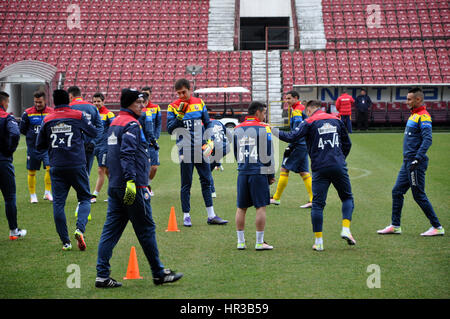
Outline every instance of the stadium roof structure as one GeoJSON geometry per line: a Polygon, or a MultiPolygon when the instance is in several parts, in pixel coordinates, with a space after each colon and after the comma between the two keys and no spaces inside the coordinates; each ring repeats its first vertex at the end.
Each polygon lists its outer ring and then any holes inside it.
{"type": "Polygon", "coordinates": [[[0,73],[0,81],[7,78],[11,76],[16,76],[25,75],[40,79],[49,84],[53,79],[58,69],[54,66],[44,62],[33,60],[24,60],[12,64],[5,67],[0,73]]]}

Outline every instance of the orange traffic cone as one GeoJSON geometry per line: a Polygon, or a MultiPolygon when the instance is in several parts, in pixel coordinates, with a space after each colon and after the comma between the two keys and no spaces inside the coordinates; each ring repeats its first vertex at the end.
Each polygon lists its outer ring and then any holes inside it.
{"type": "Polygon", "coordinates": [[[134,245],[131,248],[128,266],[126,277],[122,278],[125,279],[141,279],[144,278],[140,276],[139,271],[136,252],[134,245]]]}
{"type": "Polygon", "coordinates": [[[175,210],[173,206],[172,205],[169,218],[168,227],[166,230],[166,232],[174,232],[174,231],[178,232],[180,231],[178,228],[176,219],[175,210]]]}

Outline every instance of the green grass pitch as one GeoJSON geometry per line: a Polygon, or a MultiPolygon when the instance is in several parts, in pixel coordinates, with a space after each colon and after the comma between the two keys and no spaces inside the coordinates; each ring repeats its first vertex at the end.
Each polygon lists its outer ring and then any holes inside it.
{"type": "MultiPolygon", "coordinates": [[[[341,222],[340,202],[333,187],[329,191],[327,205],[324,212],[324,252],[312,251],[313,237],[309,211],[298,208],[307,201],[306,191],[300,176],[291,173],[288,185],[281,199],[281,206],[268,206],[265,239],[276,248],[272,251],[258,252],[253,249],[255,239],[254,208],[248,209],[246,229],[247,251],[236,250],[235,214],[237,165],[225,160],[224,171],[213,171],[218,197],[213,201],[216,214],[230,221],[226,226],[211,226],[206,224],[207,215],[202,198],[197,173],[194,174],[191,203],[193,228],[183,228],[179,195],[180,185],[179,166],[170,159],[175,141],[165,134],[160,137],[160,166],[152,186],[156,194],[152,199],[153,216],[157,225],[157,238],[161,259],[165,266],[182,272],[186,275],[177,283],[157,287],[153,285],[149,265],[129,223],[115,250],[111,261],[112,277],[124,283],[122,288],[110,290],[95,289],[97,247],[106,214],[106,184],[91,211],[93,218],[88,224],[85,236],[88,250],[80,253],[73,239],[74,249],[70,252],[63,252],[54,224],[51,203],[43,200],[43,170],[37,173],[38,204],[30,205],[27,185],[25,140],[23,136],[14,157],[16,173],[18,218],[19,226],[29,231],[23,240],[9,241],[5,215],[0,225],[0,298],[63,298],[124,298],[178,299],[261,298],[280,299],[327,298],[362,299],[431,298],[446,299],[450,297],[449,235],[437,238],[422,238],[419,234],[431,226],[409,192],[406,196],[402,221],[403,234],[398,236],[379,236],[375,231],[390,224],[391,206],[391,191],[402,161],[402,133],[351,134],[353,148],[347,160],[355,199],[355,207],[351,229],[357,242],[357,246],[349,246],[340,238],[341,222]],[[142,280],[124,280],[131,246],[135,246],[142,280]],[[166,232],[171,206],[174,206],[180,232],[166,232]],[[73,272],[71,265],[79,266],[80,288],[69,288],[73,272]]],[[[426,178],[426,191],[443,226],[450,232],[450,133],[434,133],[432,146],[428,153],[430,160],[426,178]]],[[[75,192],[71,190],[66,206],[69,234],[75,230],[75,192]]],[[[97,175],[95,161],[91,178],[92,191],[97,175]]],[[[280,141],[278,166],[286,144],[280,141]]],[[[275,192],[276,182],[271,188],[271,195],[275,192]]],[[[0,210],[4,215],[4,204],[2,200],[0,210]]]]}

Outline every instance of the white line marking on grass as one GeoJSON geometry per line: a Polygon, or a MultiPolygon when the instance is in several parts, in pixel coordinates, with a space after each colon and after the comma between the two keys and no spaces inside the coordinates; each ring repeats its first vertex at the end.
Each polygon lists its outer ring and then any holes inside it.
{"type": "Polygon", "coordinates": [[[348,167],[348,169],[350,169],[359,171],[363,172],[361,174],[353,177],[354,176],[349,177],[353,180],[361,178],[368,176],[372,174],[372,171],[365,169],[352,167],[348,167]]]}

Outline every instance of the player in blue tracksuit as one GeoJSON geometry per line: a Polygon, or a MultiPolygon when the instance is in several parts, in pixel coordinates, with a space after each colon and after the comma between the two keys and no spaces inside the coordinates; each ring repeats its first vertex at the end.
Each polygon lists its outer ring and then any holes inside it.
{"type": "Polygon", "coordinates": [[[256,250],[270,250],[274,247],[264,242],[264,232],[266,220],[266,206],[270,204],[270,192],[269,185],[275,181],[274,174],[274,167],[272,138],[272,134],[269,126],[263,122],[267,109],[266,105],[256,101],[250,104],[248,110],[248,115],[243,123],[241,123],[235,127],[233,139],[233,144],[234,154],[238,164],[237,195],[236,227],[238,243],[236,247],[240,250],[246,249],[244,232],[245,226],[245,217],[248,208],[252,206],[256,207],[256,250]]]}
{"type": "Polygon", "coordinates": [[[98,140],[98,144],[95,145],[94,154],[97,159],[98,167],[98,175],[95,188],[91,199],[91,203],[95,203],[103,185],[105,180],[105,176],[108,176],[109,174],[106,163],[107,149],[107,134],[111,123],[115,117],[114,113],[105,107],[104,102],[105,98],[103,94],[98,92],[93,95],[93,103],[99,111],[103,125],[103,129],[101,137],[98,140]]]}
{"type": "Polygon", "coordinates": [[[220,121],[216,120],[212,120],[210,126],[205,133],[205,139],[211,139],[214,144],[214,148],[209,158],[208,157],[209,161],[211,173],[211,188],[212,198],[216,197],[214,184],[214,180],[212,176],[212,173],[215,167],[220,167],[221,163],[221,159],[229,153],[230,149],[230,141],[228,135],[230,135],[224,125],[220,121]]]}
{"type": "MultiPolygon", "coordinates": [[[[311,208],[312,204],[312,180],[311,175],[309,172],[309,165],[307,149],[305,140],[302,138],[288,145],[284,152],[280,171],[280,175],[276,189],[276,191],[271,199],[271,204],[279,205],[281,197],[288,183],[290,170],[299,174],[304,183],[309,196],[309,200],[306,204],[299,206],[302,208],[311,208]]],[[[290,129],[293,130],[304,121],[307,117],[305,113],[305,107],[300,103],[298,91],[290,91],[286,93],[285,100],[291,110],[290,125],[290,129]]]]}
{"type": "Polygon", "coordinates": [[[41,169],[41,162],[45,169],[45,190],[44,199],[47,200],[53,201],[53,198],[51,194],[51,185],[49,160],[47,151],[42,152],[38,152],[35,147],[36,138],[44,118],[50,113],[53,112],[53,108],[46,106],[46,96],[44,91],[36,91],[34,94],[34,106],[28,108],[23,112],[20,124],[20,132],[26,136],[27,152],[28,187],[29,189],[31,203],[37,203],[38,201],[36,193],[36,171],[41,169]]]}
{"type": "Polygon", "coordinates": [[[151,196],[153,196],[153,191],[150,185],[156,174],[159,164],[160,166],[159,157],[159,146],[157,142],[160,136],[162,119],[161,113],[160,106],[151,102],[152,98],[152,89],[147,86],[142,88],[142,93],[147,93],[149,97],[148,102],[144,110],[148,116],[152,116],[153,128],[153,134],[155,139],[155,143],[150,145],[149,150],[151,160],[151,164],[149,176],[149,188],[151,196]]]}
{"type": "Polygon", "coordinates": [[[131,221],[135,232],[150,265],[154,282],[157,285],[178,280],[182,277],[182,273],[175,273],[169,269],[165,269],[159,258],[159,253],[156,240],[155,229],[150,202],[150,195],[147,187],[150,162],[148,151],[148,144],[138,120],[142,114],[143,102],[142,94],[135,90],[123,89],[120,100],[121,108],[119,114],[111,124],[108,133],[108,142],[107,163],[110,174],[108,193],[108,207],[106,220],[102,232],[98,248],[96,288],[107,288],[118,287],[122,285],[110,277],[110,265],[109,261],[112,256],[112,252],[120,238],[128,222],[131,221]]]}
{"type": "Polygon", "coordinates": [[[200,98],[192,97],[190,82],[185,79],[178,79],[175,84],[175,90],[180,98],[168,106],[167,117],[167,130],[170,135],[175,133],[179,150],[181,181],[180,197],[184,216],[184,226],[191,227],[192,225],[190,213],[190,193],[192,184],[193,170],[195,166],[200,178],[202,193],[208,216],[207,223],[211,225],[216,224],[225,224],[229,221],[224,220],[216,215],[214,211],[210,185],[211,173],[209,164],[203,156],[202,147],[207,145],[204,136],[205,129],[210,128],[210,121],[207,109],[204,103],[200,98]]]}
{"type": "Polygon", "coordinates": [[[85,115],[88,120],[92,122],[93,126],[97,129],[97,133],[96,137],[92,138],[88,136],[85,136],[85,145],[86,161],[88,176],[90,175],[91,170],[95,156],[94,151],[96,145],[100,144],[101,139],[103,131],[103,125],[99,111],[95,106],[88,102],[83,100],[81,96],[81,90],[76,86],[68,87],[68,91],[70,100],[69,106],[73,109],[82,111],[85,115]]]}
{"type": "Polygon", "coordinates": [[[412,113],[407,121],[404,134],[403,149],[403,163],[397,178],[396,183],[392,190],[392,213],[391,224],[383,229],[378,231],[379,234],[401,234],[401,215],[404,199],[404,194],[411,188],[414,200],[420,207],[431,224],[431,228],[420,235],[425,236],[442,236],[445,232],[425,192],[425,173],[428,166],[428,158],[426,154],[432,143],[432,120],[423,103],[424,96],[423,91],[419,88],[412,88],[407,95],[407,104],[412,113]]]}
{"type": "Polygon", "coordinates": [[[26,236],[26,230],[18,229],[17,222],[16,189],[14,166],[13,165],[13,154],[17,148],[20,138],[20,134],[19,127],[14,117],[10,114],[6,112],[9,102],[9,96],[6,92],[0,91],[0,189],[4,199],[6,216],[10,232],[9,239],[13,240],[26,236]]]}
{"type": "MultiPolygon", "coordinates": [[[[145,137],[149,145],[148,149],[150,155],[151,165],[152,165],[158,161],[159,166],[159,161],[155,157],[150,154],[150,149],[155,150],[159,149],[154,133],[154,128],[153,117],[151,113],[147,112],[147,108],[142,109],[142,114],[139,119],[139,123],[141,124],[145,137]]],[[[149,94],[144,92],[141,94],[143,95],[144,105],[147,105],[149,94]]]]}
{"type": "Polygon", "coordinates": [[[312,249],[319,251],[323,250],[322,228],[323,224],[323,211],[326,204],[326,199],[328,190],[331,183],[335,187],[342,202],[342,228],[341,237],[347,240],[348,244],[351,245],[357,244],[350,233],[350,224],[354,207],[354,203],[349,176],[346,165],[346,160],[351,148],[351,142],[347,131],[343,122],[333,115],[320,111],[321,105],[320,101],[309,101],[306,107],[306,111],[308,118],[299,126],[290,132],[279,131],[279,139],[288,142],[293,142],[300,138],[305,137],[309,155],[311,159],[312,181],[312,185],[313,197],[311,215],[314,235],[316,239],[312,249]]]}
{"type": "Polygon", "coordinates": [[[86,168],[86,160],[84,144],[84,136],[86,135],[95,139],[97,132],[96,128],[88,121],[83,112],[69,108],[69,96],[67,92],[63,90],[55,90],[53,93],[53,99],[55,106],[54,112],[46,116],[43,123],[36,140],[36,148],[41,151],[48,150],[51,168],[50,173],[52,186],[54,219],[57,232],[63,244],[63,250],[70,250],[72,248],[67,229],[66,218],[64,208],[70,187],[74,188],[77,194],[79,205],[78,216],[76,226],[77,228],[74,234],[80,250],[86,250],[86,244],[84,238],[84,234],[91,206],[90,199],[89,180],[86,168]]]}

